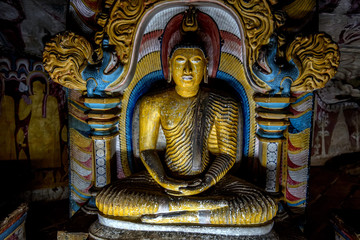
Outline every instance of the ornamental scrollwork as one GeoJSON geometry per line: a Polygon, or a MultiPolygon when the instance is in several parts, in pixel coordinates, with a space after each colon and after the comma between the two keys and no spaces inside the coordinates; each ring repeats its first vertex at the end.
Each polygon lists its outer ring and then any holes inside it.
{"type": "Polygon", "coordinates": [[[302,91],[312,91],[324,87],[327,82],[334,76],[339,65],[340,58],[338,46],[329,36],[323,33],[304,37],[300,36],[298,37],[291,43],[286,52],[287,61],[294,60],[300,71],[299,77],[291,84],[291,90],[295,92],[302,91]]]}
{"type": "Polygon", "coordinates": [[[90,43],[83,37],[70,32],[65,32],[54,36],[45,46],[43,54],[43,61],[45,70],[48,72],[53,81],[60,84],[65,87],[72,89],[86,90],[86,81],[81,77],[81,72],[87,65],[91,61],[91,57],[93,52],[90,43]]]}
{"type": "Polygon", "coordinates": [[[286,49],[285,55],[285,59],[282,64],[278,64],[278,43],[279,39],[275,36],[272,36],[268,45],[261,50],[262,54],[259,61],[254,64],[251,69],[253,74],[271,89],[267,92],[271,95],[279,94],[286,97],[290,96],[292,92],[299,92],[312,91],[324,87],[327,82],[335,75],[339,62],[339,55],[338,46],[332,41],[330,37],[323,33],[307,36],[297,36],[286,49]]]}
{"type": "MultiPolygon", "coordinates": [[[[247,55],[247,59],[249,66],[252,66],[259,57],[260,48],[268,43],[271,35],[273,34],[274,28],[274,23],[273,16],[269,6],[266,1],[260,0],[243,1],[227,0],[228,3],[232,5],[237,12],[240,18],[243,22],[244,32],[246,40],[245,42],[246,46],[247,55]]],[[[267,88],[266,84],[262,81],[256,78],[253,78],[255,85],[261,88],[267,88]]]]}
{"type": "MultiPolygon", "coordinates": [[[[103,28],[103,30],[97,33],[95,37],[95,43],[101,46],[105,33],[109,38],[109,44],[115,46],[115,50],[117,54],[119,60],[121,64],[126,65],[129,61],[130,56],[131,58],[131,53],[135,31],[140,18],[141,18],[144,11],[145,5],[143,0],[127,0],[123,1],[108,1],[108,5],[110,13],[108,14],[104,14],[100,16],[98,22],[103,28]]],[[[101,47],[96,51],[100,58],[102,57],[101,47]]]]}
{"type": "MultiPolygon", "coordinates": [[[[298,37],[286,48],[286,39],[276,30],[284,21],[283,16],[271,11],[270,7],[266,0],[218,0],[219,4],[224,4],[236,14],[243,28],[244,38],[245,64],[250,76],[248,80],[255,90],[275,94],[289,95],[291,91],[308,91],[323,87],[328,80],[333,76],[339,63],[339,55],[337,46],[325,34],[319,34],[307,37],[298,37]],[[279,64],[274,57],[283,59],[286,64],[279,64]]],[[[54,80],[66,87],[82,90],[96,89],[92,92],[110,91],[121,87],[125,81],[131,69],[137,64],[131,60],[136,48],[134,41],[138,32],[140,23],[146,22],[145,16],[149,8],[153,10],[158,6],[165,3],[165,0],[105,0],[103,10],[98,16],[97,22],[103,29],[95,34],[94,43],[94,50],[86,39],[73,33],[67,33],[59,35],[46,44],[44,55],[45,68],[54,80]],[[102,62],[104,76],[116,69],[116,74],[111,75],[111,79],[100,86],[98,80],[89,85],[87,79],[95,73],[90,69],[83,74],[86,65],[95,65],[94,61],[98,64],[102,62]],[[116,66],[110,66],[110,61],[114,61],[116,66]],[[115,53],[116,58],[110,54],[110,50],[115,53]]],[[[189,4],[195,2],[188,0],[189,4]]]]}

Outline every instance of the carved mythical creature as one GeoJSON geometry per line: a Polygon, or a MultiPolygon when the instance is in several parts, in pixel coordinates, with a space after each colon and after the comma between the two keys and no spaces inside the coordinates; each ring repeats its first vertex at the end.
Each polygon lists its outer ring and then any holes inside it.
{"type": "Polygon", "coordinates": [[[335,75],[339,62],[338,46],[328,36],[323,33],[312,36],[306,37],[299,36],[295,39],[286,50],[286,60],[285,64],[280,65],[275,61],[279,60],[276,58],[277,50],[277,41],[275,37],[271,38],[270,42],[266,47],[260,60],[253,68],[253,72],[257,77],[265,82],[271,89],[270,94],[280,94],[284,96],[290,96],[290,91],[309,91],[324,87],[327,82],[335,75]]]}
{"type": "Polygon", "coordinates": [[[315,35],[311,35],[307,37],[298,37],[291,43],[286,52],[287,60],[293,59],[300,70],[300,76],[292,83],[291,90],[294,91],[310,91],[325,87],[325,85],[335,74],[339,65],[340,57],[338,47],[329,36],[323,33],[320,33],[315,35]]]}
{"type": "Polygon", "coordinates": [[[118,59],[109,45],[107,39],[104,39],[102,43],[103,51],[102,60],[98,63],[96,63],[92,60],[93,50],[90,44],[85,38],[70,32],[66,32],[55,37],[46,44],[43,56],[45,69],[54,81],[68,88],[83,90],[87,90],[87,96],[90,97],[106,95],[105,91],[106,87],[117,79],[122,73],[123,68],[118,64],[118,59]]]}
{"type": "Polygon", "coordinates": [[[63,34],[59,34],[46,44],[43,55],[44,67],[54,81],[68,88],[73,89],[86,90],[86,81],[82,78],[80,73],[84,70],[88,61],[91,61],[92,49],[90,43],[85,38],[70,32],[66,32],[63,34]]]}

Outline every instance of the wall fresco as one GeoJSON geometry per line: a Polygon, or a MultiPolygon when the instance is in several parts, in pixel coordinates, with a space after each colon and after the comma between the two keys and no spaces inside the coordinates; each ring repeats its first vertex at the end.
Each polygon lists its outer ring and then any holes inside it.
{"type": "Polygon", "coordinates": [[[311,163],[313,165],[324,165],[330,158],[346,153],[360,151],[359,146],[359,130],[360,126],[359,117],[360,112],[359,108],[360,90],[360,52],[359,48],[360,44],[360,8],[358,1],[348,0],[323,0],[319,2],[319,30],[328,32],[339,45],[341,54],[340,64],[338,72],[332,80],[327,84],[325,88],[318,91],[315,95],[315,113],[313,123],[313,133],[311,163]]]}
{"type": "Polygon", "coordinates": [[[42,63],[33,59],[0,57],[1,97],[1,119],[0,123],[3,129],[1,138],[2,146],[6,146],[5,151],[0,152],[0,159],[13,161],[24,160],[31,166],[32,180],[30,184],[32,189],[41,188],[47,188],[59,186],[63,186],[67,184],[68,163],[67,142],[67,126],[66,99],[65,92],[61,86],[52,82],[44,71],[42,63]]]}

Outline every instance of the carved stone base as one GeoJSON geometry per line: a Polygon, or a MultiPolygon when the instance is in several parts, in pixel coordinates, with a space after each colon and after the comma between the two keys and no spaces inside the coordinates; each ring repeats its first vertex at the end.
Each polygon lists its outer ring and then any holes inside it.
{"type": "Polygon", "coordinates": [[[90,234],[89,235],[90,239],[98,240],[142,239],[175,239],[179,240],[184,239],[188,240],[195,239],[209,239],[218,240],[225,239],[256,240],[272,240],[279,239],[277,234],[271,230],[274,224],[272,223],[266,225],[251,227],[236,227],[230,226],[226,227],[212,226],[204,226],[166,225],[146,224],[110,219],[99,215],[99,220],[92,224],[89,230],[90,234]]]}

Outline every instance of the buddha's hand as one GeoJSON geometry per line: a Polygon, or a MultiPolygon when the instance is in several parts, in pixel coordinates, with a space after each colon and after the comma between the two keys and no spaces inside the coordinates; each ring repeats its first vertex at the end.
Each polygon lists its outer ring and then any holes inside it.
{"type": "Polygon", "coordinates": [[[160,180],[160,185],[164,188],[166,192],[171,191],[169,192],[173,191],[175,192],[179,191],[180,188],[183,188],[188,186],[188,183],[185,181],[178,180],[171,178],[167,176],[163,176],[160,180]]]}
{"type": "Polygon", "coordinates": [[[206,176],[202,179],[196,179],[190,182],[189,183],[188,185],[184,187],[180,187],[178,191],[169,193],[169,194],[173,195],[178,196],[195,195],[200,193],[208,189],[212,186],[213,186],[215,181],[214,180],[210,175],[204,175],[206,176]]]}

